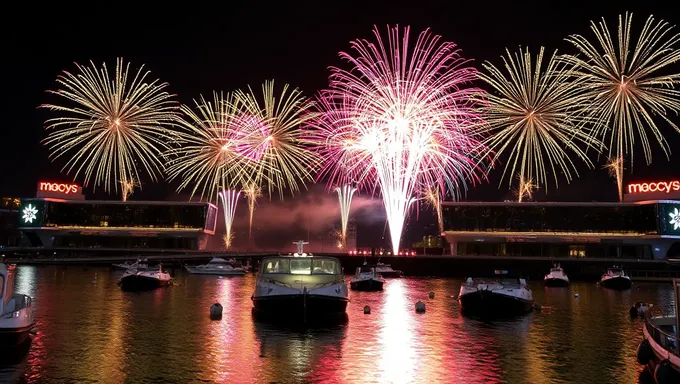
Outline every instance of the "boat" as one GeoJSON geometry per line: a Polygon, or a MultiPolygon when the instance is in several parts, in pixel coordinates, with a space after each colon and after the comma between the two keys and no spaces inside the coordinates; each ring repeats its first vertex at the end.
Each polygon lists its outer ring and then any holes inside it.
{"type": "Polygon", "coordinates": [[[551,287],[565,287],[569,285],[569,278],[559,264],[553,266],[548,274],[544,278],[544,285],[551,287]]]}
{"type": "Polygon", "coordinates": [[[343,277],[340,262],[336,257],[302,256],[303,252],[298,252],[296,256],[278,256],[266,257],[262,259],[256,282],[255,290],[251,298],[254,308],[254,313],[261,315],[273,315],[279,318],[284,317],[302,318],[305,322],[309,319],[316,318],[331,317],[335,315],[346,315],[346,308],[349,301],[347,285],[343,277]]]}
{"type": "Polygon", "coordinates": [[[21,345],[26,341],[30,334],[31,329],[35,326],[34,313],[32,305],[32,298],[26,295],[14,293],[14,282],[15,266],[0,263],[0,346],[12,348],[21,345]]]}
{"type": "Polygon", "coordinates": [[[243,275],[247,272],[243,267],[238,265],[234,259],[227,260],[217,257],[213,257],[208,264],[193,266],[185,266],[185,268],[190,274],[213,275],[243,275]]]}
{"type": "Polygon", "coordinates": [[[379,291],[383,290],[383,286],[385,281],[376,271],[374,267],[363,266],[365,267],[358,267],[356,270],[356,274],[351,278],[350,283],[350,289],[360,291],[379,291]]]}
{"type": "Polygon", "coordinates": [[[613,289],[631,289],[631,281],[630,277],[626,275],[622,269],[618,267],[607,268],[609,269],[602,276],[599,284],[603,287],[613,289]]]}
{"type": "Polygon", "coordinates": [[[138,290],[151,290],[159,287],[171,285],[171,276],[162,270],[162,266],[160,263],[157,269],[151,269],[145,264],[137,262],[132,265],[123,275],[119,281],[119,284],[123,290],[137,291],[138,290]]]}
{"type": "Polygon", "coordinates": [[[504,316],[512,316],[527,313],[533,310],[534,302],[532,292],[527,286],[525,279],[495,278],[486,279],[484,278],[468,278],[461,286],[458,299],[462,311],[467,314],[484,314],[504,316]]]}
{"type": "Polygon", "coordinates": [[[680,306],[680,279],[674,279],[673,283],[675,292],[674,299],[674,305],[665,307],[649,306],[645,316],[642,328],[644,340],[639,344],[636,354],[638,362],[646,367],[657,383],[680,383],[680,324],[677,310],[680,306]]]}
{"type": "Polygon", "coordinates": [[[394,270],[391,266],[390,264],[386,264],[379,262],[375,264],[375,270],[377,274],[381,275],[383,277],[399,277],[403,276],[403,272],[399,270],[394,270]]]}
{"type": "MultiPolygon", "coordinates": [[[[134,263],[130,263],[126,261],[126,262],[118,264],[111,264],[114,269],[124,270],[128,270],[134,263]]],[[[148,261],[147,259],[140,259],[137,261],[140,265],[141,264],[147,265],[148,261]]]]}

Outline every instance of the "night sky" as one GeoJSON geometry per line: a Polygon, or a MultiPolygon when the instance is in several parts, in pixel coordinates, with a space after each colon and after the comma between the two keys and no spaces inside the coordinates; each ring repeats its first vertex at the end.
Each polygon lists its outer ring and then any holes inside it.
{"type": "MultiPolygon", "coordinates": [[[[617,1],[613,2],[552,2],[504,1],[496,3],[483,1],[399,2],[315,2],[223,2],[225,6],[195,6],[199,2],[165,3],[156,7],[141,8],[141,2],[126,5],[120,2],[74,7],[21,2],[3,16],[2,30],[1,97],[2,116],[0,162],[3,171],[0,196],[34,197],[37,179],[69,180],[68,176],[59,174],[61,163],[51,164],[40,141],[45,135],[43,124],[50,111],[35,109],[38,105],[55,100],[43,91],[56,87],[54,79],[64,69],[74,70],[73,62],[85,63],[90,60],[113,67],[116,57],[123,57],[136,68],[143,63],[152,73],[152,77],[167,81],[180,102],[189,103],[200,94],[218,90],[229,91],[249,85],[258,87],[264,80],[274,78],[279,84],[288,83],[299,87],[310,97],[327,85],[328,65],[343,65],[337,53],[349,49],[349,41],[358,38],[371,38],[374,23],[384,29],[387,24],[411,25],[413,37],[426,26],[460,47],[464,56],[473,59],[476,67],[487,59],[498,65],[506,47],[516,51],[518,46],[528,46],[535,53],[540,46],[566,53],[574,50],[563,38],[576,33],[592,37],[588,21],[605,16],[611,31],[615,31],[618,13],[634,12],[634,27],[640,28],[650,13],[673,24],[680,24],[680,2],[617,1]]],[[[601,158],[593,171],[579,165],[581,176],[570,184],[562,183],[559,190],[535,195],[538,200],[591,200],[612,201],[617,199],[615,184],[600,167],[604,163],[601,158]]],[[[675,156],[668,162],[658,146],[654,146],[654,164],[646,167],[642,155],[638,156],[633,172],[627,169],[626,181],[680,178],[680,136],[667,126],[666,133],[675,156]]],[[[498,189],[499,172],[495,172],[488,183],[470,188],[467,200],[500,200],[511,198],[506,185],[498,189]]],[[[172,186],[146,183],[143,191],[136,192],[132,199],[178,199],[172,186]]]]}

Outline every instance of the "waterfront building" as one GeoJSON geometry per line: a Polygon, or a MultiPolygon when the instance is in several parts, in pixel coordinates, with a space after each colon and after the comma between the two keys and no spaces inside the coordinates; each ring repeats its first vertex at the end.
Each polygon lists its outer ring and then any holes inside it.
{"type": "Polygon", "coordinates": [[[8,197],[0,198],[0,248],[6,247],[17,246],[20,242],[20,233],[17,229],[17,220],[20,204],[20,199],[8,197]]]}

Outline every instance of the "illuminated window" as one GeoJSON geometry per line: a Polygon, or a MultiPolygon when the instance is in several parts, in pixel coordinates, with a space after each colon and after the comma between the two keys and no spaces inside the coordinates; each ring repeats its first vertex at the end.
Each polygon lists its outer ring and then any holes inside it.
{"type": "Polygon", "coordinates": [[[586,250],[584,245],[571,245],[569,248],[569,256],[572,257],[578,258],[582,258],[586,256],[586,250]]]}
{"type": "Polygon", "coordinates": [[[307,275],[311,274],[311,259],[296,259],[290,261],[290,274],[302,274],[307,275]]]}

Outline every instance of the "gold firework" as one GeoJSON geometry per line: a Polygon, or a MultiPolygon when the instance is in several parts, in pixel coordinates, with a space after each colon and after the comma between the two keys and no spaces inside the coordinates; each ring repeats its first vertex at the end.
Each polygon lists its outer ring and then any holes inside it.
{"type": "Polygon", "coordinates": [[[610,158],[607,163],[603,168],[608,170],[610,176],[616,179],[619,195],[619,201],[623,201],[623,157],[617,157],[615,158],[610,158]]]}
{"type": "MultiPolygon", "coordinates": [[[[634,157],[634,146],[637,139],[641,142],[646,163],[651,164],[650,132],[668,157],[671,151],[667,141],[655,122],[655,118],[660,118],[680,133],[679,127],[668,117],[669,112],[680,113],[680,74],[669,70],[668,66],[680,60],[680,49],[676,46],[680,40],[680,34],[672,34],[673,26],[662,20],[657,21],[651,16],[647,19],[637,40],[631,40],[632,14],[626,13],[624,18],[619,14],[618,38],[615,42],[603,18],[599,23],[591,22],[591,28],[597,40],[594,44],[581,35],[573,35],[568,38],[581,55],[564,57],[569,62],[577,66],[577,73],[587,92],[589,113],[597,123],[595,134],[609,145],[609,157],[620,158],[618,174],[622,174],[623,160],[629,162],[632,168],[634,157]]],[[[622,184],[619,182],[619,195],[622,196],[622,184]]]]}
{"type": "Polygon", "coordinates": [[[424,192],[424,196],[426,200],[432,207],[435,211],[437,216],[439,232],[440,236],[444,232],[443,225],[443,218],[441,206],[441,201],[439,189],[431,187],[430,188],[426,188],[424,192]]]}
{"type": "Polygon", "coordinates": [[[261,189],[255,184],[251,183],[243,187],[243,192],[246,197],[248,202],[249,214],[249,240],[252,236],[252,225],[254,213],[255,208],[257,199],[261,196],[261,189]]]}
{"type": "Polygon", "coordinates": [[[59,116],[47,120],[45,124],[49,132],[43,143],[50,148],[50,159],[68,158],[63,170],[77,178],[83,176],[85,185],[92,183],[96,186],[102,185],[106,191],[118,191],[119,182],[134,179],[140,180],[139,164],[144,172],[154,180],[162,173],[164,162],[162,153],[173,136],[172,128],[177,116],[177,108],[172,95],[166,92],[167,83],[147,80],[148,71],[143,71],[143,65],[134,75],[129,75],[130,64],[124,64],[123,59],[117,59],[115,72],[111,77],[105,63],[99,70],[92,61],[90,66],[75,64],[78,70],[75,74],[65,71],[56,80],[61,89],[48,92],[60,97],[64,104],[47,104],[39,106],[57,112],[59,116]]]}
{"type": "Polygon", "coordinates": [[[269,196],[275,189],[282,198],[284,189],[289,189],[291,193],[298,191],[301,183],[304,187],[305,182],[314,180],[312,174],[318,163],[316,157],[312,151],[303,145],[303,132],[299,127],[315,117],[309,110],[313,103],[296,88],[289,92],[289,86],[285,84],[279,96],[275,95],[274,81],[266,81],[262,86],[262,96],[257,96],[249,86],[248,92],[237,90],[236,95],[243,108],[235,125],[235,134],[239,142],[239,152],[243,158],[253,169],[250,182],[258,186],[265,186],[269,196]]]}
{"type": "Polygon", "coordinates": [[[198,195],[211,201],[216,200],[219,191],[239,186],[249,173],[245,168],[248,164],[243,161],[237,151],[237,141],[234,137],[232,124],[238,113],[238,105],[230,94],[214,93],[212,101],[201,96],[196,102],[196,110],[184,105],[180,108],[185,116],[180,121],[180,125],[183,130],[179,133],[175,142],[176,146],[167,152],[170,159],[167,170],[169,180],[181,179],[178,191],[188,187],[192,184],[191,195],[198,195]]]}
{"type": "Polygon", "coordinates": [[[122,201],[127,201],[127,200],[133,193],[135,188],[139,188],[140,184],[132,177],[130,177],[130,179],[120,181],[122,192],[122,201]]]}
{"type": "Polygon", "coordinates": [[[517,192],[518,202],[522,202],[526,199],[532,199],[533,195],[533,191],[538,187],[531,179],[523,178],[519,178],[519,186],[517,192]]]}
{"type": "Polygon", "coordinates": [[[507,176],[519,173],[519,180],[530,180],[538,185],[547,183],[551,178],[558,187],[558,176],[561,172],[568,182],[578,173],[570,154],[574,155],[589,166],[594,166],[580,146],[598,148],[600,144],[585,125],[587,119],[582,116],[584,100],[579,82],[573,81],[571,69],[565,64],[558,62],[556,55],[552,55],[544,67],[543,62],[544,48],[541,48],[534,62],[527,48],[513,54],[506,50],[507,56],[503,57],[505,72],[488,62],[483,65],[487,72],[479,75],[494,90],[488,96],[488,103],[481,108],[486,116],[490,135],[486,142],[496,161],[507,152],[508,158],[501,181],[507,176]]]}

